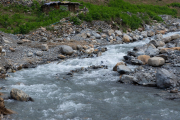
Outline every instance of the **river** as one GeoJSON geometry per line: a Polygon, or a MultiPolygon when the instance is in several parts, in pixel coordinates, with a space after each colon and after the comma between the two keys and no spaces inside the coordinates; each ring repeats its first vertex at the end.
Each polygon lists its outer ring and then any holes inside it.
{"type": "MultiPolygon", "coordinates": [[[[175,101],[166,100],[154,95],[156,93],[160,93],[165,91],[154,88],[144,87],[117,83],[119,76],[116,72],[112,71],[113,66],[118,62],[120,62],[127,51],[144,44],[148,43],[149,39],[147,38],[146,40],[127,44],[111,45],[107,46],[108,51],[104,52],[102,56],[94,58],[77,59],[70,59],[57,64],[57,62],[49,63],[51,64],[41,65],[36,68],[24,69],[15,73],[9,75],[12,77],[8,77],[7,80],[1,82],[1,85],[6,87],[9,91],[13,88],[17,88],[29,94],[35,101],[33,102],[21,102],[13,100],[5,100],[6,108],[12,109],[18,113],[14,114],[10,117],[15,120],[180,120],[180,111],[179,102],[175,101]],[[74,69],[83,67],[87,67],[93,65],[100,65],[102,64],[108,66],[108,69],[101,69],[79,73],[75,73],[73,77],[67,77],[66,73],[74,69]],[[18,86],[17,83],[22,83],[18,86]],[[59,74],[58,76],[55,74],[59,74]]],[[[170,33],[164,36],[168,36],[175,33],[170,33]]],[[[130,66],[131,69],[135,68],[135,66],[130,66]]],[[[6,92],[8,90],[2,90],[2,92],[6,92]]]]}

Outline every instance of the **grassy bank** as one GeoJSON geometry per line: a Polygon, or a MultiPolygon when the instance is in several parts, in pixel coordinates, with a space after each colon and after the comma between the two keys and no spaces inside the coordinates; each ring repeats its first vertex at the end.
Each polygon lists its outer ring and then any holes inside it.
{"type": "MultiPolygon", "coordinates": [[[[81,1],[82,7],[86,6],[89,10],[89,13],[85,14],[80,14],[77,19],[77,17],[72,17],[71,20],[72,21],[76,24],[80,24],[81,23],[79,19],[91,22],[92,20],[115,21],[118,26],[128,28],[135,29],[143,25],[144,24],[148,24],[153,20],[162,21],[162,19],[157,15],[162,14],[166,14],[171,15],[176,17],[177,13],[177,11],[178,10],[169,8],[169,7],[175,5],[173,4],[168,5],[170,6],[145,5],[147,4],[132,4],[128,2],[126,2],[122,0],[110,0],[105,4],[101,5],[97,5],[90,3],[81,1]]],[[[27,7],[19,5],[12,5],[8,7],[3,7],[1,4],[0,9],[0,30],[5,32],[17,34],[18,33],[23,33],[21,34],[27,33],[31,30],[35,29],[41,26],[46,26],[52,24],[69,15],[69,11],[57,10],[53,10],[47,15],[42,12],[41,13],[40,5],[38,2],[34,1],[32,7],[27,7]]],[[[76,0],[70,0],[72,1],[79,2],[76,0]]],[[[176,5],[177,8],[177,3],[176,5]]]]}

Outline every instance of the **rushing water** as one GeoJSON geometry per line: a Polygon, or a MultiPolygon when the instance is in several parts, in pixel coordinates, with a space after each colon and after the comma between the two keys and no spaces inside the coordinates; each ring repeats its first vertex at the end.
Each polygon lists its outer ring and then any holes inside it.
{"type": "MultiPolygon", "coordinates": [[[[126,52],[136,46],[140,46],[150,41],[147,39],[144,41],[127,44],[117,45],[113,45],[107,46],[108,50],[102,56],[95,58],[75,59],[67,60],[59,64],[56,62],[44,65],[38,66],[37,68],[29,69],[25,69],[10,75],[12,76],[6,79],[8,80],[2,82],[1,85],[5,85],[9,91],[13,88],[17,88],[22,90],[29,94],[36,102],[21,102],[13,100],[5,100],[6,107],[18,112],[11,117],[16,120],[180,120],[180,110],[179,103],[174,101],[166,100],[162,99],[153,95],[156,93],[163,92],[163,91],[153,88],[144,87],[129,85],[120,84],[116,82],[119,78],[118,74],[112,70],[113,66],[118,62],[121,61],[126,52]],[[67,79],[63,79],[64,75],[71,70],[78,68],[85,67],[92,65],[99,65],[103,64],[108,66],[108,69],[102,69],[81,73],[77,73],[72,77],[68,77],[67,79]],[[22,83],[24,84],[17,85],[18,82],[22,83]],[[60,74],[60,77],[57,77],[56,74],[60,74]]],[[[131,69],[135,68],[131,65],[131,69]]]]}

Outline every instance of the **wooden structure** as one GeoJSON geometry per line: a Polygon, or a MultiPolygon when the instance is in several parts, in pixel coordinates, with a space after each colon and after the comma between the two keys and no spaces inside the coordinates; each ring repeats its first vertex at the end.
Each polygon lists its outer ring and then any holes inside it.
{"type": "Polygon", "coordinates": [[[68,7],[68,10],[72,12],[74,12],[78,11],[80,4],[81,3],[73,2],[63,1],[65,2],[56,1],[58,2],[53,2],[45,3],[45,4],[41,6],[43,12],[48,13],[50,10],[55,9],[60,9],[61,5],[62,6],[68,7]]]}

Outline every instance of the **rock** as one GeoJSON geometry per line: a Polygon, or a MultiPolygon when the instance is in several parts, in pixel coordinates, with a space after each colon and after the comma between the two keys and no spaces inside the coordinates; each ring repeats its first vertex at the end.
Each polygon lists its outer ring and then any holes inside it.
{"type": "Polygon", "coordinates": [[[140,60],[136,59],[132,59],[131,62],[133,65],[142,65],[144,63],[140,60]]]}
{"type": "Polygon", "coordinates": [[[88,38],[89,37],[92,35],[90,33],[86,33],[88,38]]]}
{"type": "Polygon", "coordinates": [[[38,51],[34,54],[38,56],[43,56],[43,52],[42,51],[38,51]]]}
{"type": "Polygon", "coordinates": [[[102,56],[102,52],[98,52],[97,55],[97,57],[102,56]]]}
{"type": "Polygon", "coordinates": [[[166,44],[162,41],[153,40],[149,42],[154,45],[157,49],[157,47],[162,47],[166,44]]]}
{"type": "Polygon", "coordinates": [[[156,85],[156,83],[154,81],[154,76],[153,78],[151,73],[142,72],[144,73],[140,72],[136,72],[134,75],[135,78],[137,78],[133,81],[136,83],[140,85],[152,87],[155,87],[156,85]]]}
{"type": "Polygon", "coordinates": [[[113,67],[113,71],[117,71],[117,66],[121,65],[125,65],[125,63],[123,62],[119,62],[113,67]]]}
{"type": "Polygon", "coordinates": [[[28,52],[27,56],[29,57],[33,56],[33,53],[32,52],[28,52]]]}
{"type": "Polygon", "coordinates": [[[0,54],[2,51],[2,46],[0,46],[0,54]]]}
{"type": "Polygon", "coordinates": [[[147,31],[147,36],[150,37],[154,36],[156,34],[152,31],[147,31]]]}
{"type": "Polygon", "coordinates": [[[60,47],[60,50],[62,54],[68,55],[72,55],[74,51],[73,51],[72,47],[65,45],[64,45],[60,47]]]}
{"type": "Polygon", "coordinates": [[[165,43],[167,43],[171,41],[171,36],[169,36],[162,39],[165,43]]]}
{"type": "Polygon", "coordinates": [[[180,35],[179,34],[175,34],[171,36],[171,40],[179,39],[180,37],[180,35]]]}
{"type": "Polygon", "coordinates": [[[166,30],[158,30],[157,29],[156,34],[165,34],[166,32],[166,30]]]}
{"type": "Polygon", "coordinates": [[[142,31],[141,34],[143,37],[143,38],[147,38],[147,31],[142,31]]]}
{"type": "Polygon", "coordinates": [[[123,36],[122,32],[118,30],[115,30],[115,34],[118,36],[123,36]]]}
{"type": "Polygon", "coordinates": [[[125,42],[130,42],[130,36],[126,35],[124,35],[122,41],[125,42]]]}
{"type": "Polygon", "coordinates": [[[138,31],[142,32],[143,30],[143,28],[138,28],[138,31]]]}
{"type": "Polygon", "coordinates": [[[158,40],[162,40],[163,38],[162,34],[156,34],[154,38],[154,39],[158,40]]]}
{"type": "Polygon", "coordinates": [[[109,36],[113,33],[114,33],[114,30],[110,29],[112,30],[108,30],[107,33],[109,36]]]}
{"type": "Polygon", "coordinates": [[[41,50],[46,51],[48,50],[48,45],[46,44],[42,44],[41,46],[41,50]]]}
{"type": "Polygon", "coordinates": [[[58,58],[61,59],[65,59],[67,57],[63,55],[58,55],[58,58]]]}
{"type": "MultiPolygon", "coordinates": [[[[9,109],[5,108],[4,101],[4,99],[0,97],[0,114],[5,115],[12,114],[16,113],[15,112],[9,109]]],[[[1,119],[1,118],[0,117],[0,119],[1,119]]],[[[3,120],[4,120],[4,119],[3,118],[3,120]]]]}
{"type": "Polygon", "coordinates": [[[5,56],[6,54],[6,50],[2,49],[1,54],[0,52],[0,56],[5,56]]]}
{"type": "Polygon", "coordinates": [[[83,33],[82,32],[81,37],[85,39],[86,37],[87,39],[87,33],[83,33]]]}
{"type": "Polygon", "coordinates": [[[89,48],[91,49],[87,49],[85,52],[88,54],[90,54],[94,52],[94,48],[89,48]]]}
{"type": "Polygon", "coordinates": [[[22,42],[25,43],[30,43],[32,41],[27,39],[22,39],[22,42]]]}
{"type": "Polygon", "coordinates": [[[15,49],[10,47],[9,49],[11,52],[15,52],[15,49]]]}
{"type": "Polygon", "coordinates": [[[133,83],[135,78],[133,77],[135,76],[126,75],[122,75],[122,78],[121,76],[119,82],[124,83],[128,84],[126,83],[131,84],[133,83]]]}
{"type": "Polygon", "coordinates": [[[10,97],[13,99],[20,101],[29,101],[33,98],[30,98],[28,94],[27,94],[21,90],[14,88],[13,88],[10,93],[10,97]]]}
{"type": "Polygon", "coordinates": [[[165,69],[159,69],[156,74],[156,81],[157,87],[162,88],[167,88],[174,87],[178,86],[177,79],[176,75],[175,75],[167,70],[165,69]]]}
{"type": "Polygon", "coordinates": [[[154,45],[150,43],[147,47],[147,48],[145,52],[146,55],[155,56],[158,54],[159,54],[159,50],[157,49],[156,48],[154,45]]]}
{"type": "Polygon", "coordinates": [[[131,72],[131,68],[130,70],[127,66],[123,65],[119,65],[118,67],[117,65],[117,72],[121,74],[131,73],[129,72],[131,72]]]}
{"type": "Polygon", "coordinates": [[[164,58],[160,57],[153,57],[148,60],[148,65],[155,67],[161,66],[165,64],[165,62],[164,58]]]}
{"type": "Polygon", "coordinates": [[[47,42],[47,37],[43,37],[39,42],[47,42]]]}
{"type": "Polygon", "coordinates": [[[142,61],[144,63],[142,64],[147,64],[149,59],[150,59],[150,56],[148,55],[140,55],[140,57],[139,55],[137,59],[142,61]]]}
{"type": "Polygon", "coordinates": [[[105,39],[107,36],[106,34],[102,34],[101,37],[105,39]]]}
{"type": "Polygon", "coordinates": [[[101,35],[95,32],[92,32],[92,35],[95,36],[96,39],[100,39],[101,37],[101,35]]]}
{"type": "Polygon", "coordinates": [[[114,37],[110,36],[110,40],[113,40],[113,38],[114,37]]]}

